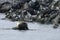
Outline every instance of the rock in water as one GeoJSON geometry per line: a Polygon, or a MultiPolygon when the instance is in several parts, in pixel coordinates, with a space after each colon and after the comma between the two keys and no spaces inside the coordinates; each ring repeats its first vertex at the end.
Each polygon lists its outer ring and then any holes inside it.
{"type": "Polygon", "coordinates": [[[55,29],[59,27],[59,26],[60,25],[56,24],[52,27],[55,29]]]}
{"type": "Polygon", "coordinates": [[[28,26],[27,23],[23,22],[19,24],[18,27],[13,28],[13,29],[18,30],[28,30],[28,26]]]}

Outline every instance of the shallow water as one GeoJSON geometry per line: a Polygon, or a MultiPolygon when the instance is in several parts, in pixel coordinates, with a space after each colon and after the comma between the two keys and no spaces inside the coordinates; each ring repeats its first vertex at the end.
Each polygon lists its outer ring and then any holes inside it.
{"type": "Polygon", "coordinates": [[[54,28],[52,26],[54,25],[48,24],[50,25],[37,23],[35,22],[31,23],[27,22],[28,24],[28,28],[31,30],[24,30],[26,31],[22,30],[21,31],[17,30],[12,30],[11,28],[15,27],[16,26],[16,22],[12,22],[8,20],[1,20],[2,17],[3,19],[5,15],[4,14],[0,14],[0,40],[60,40],[60,27],[56,29],[52,29],[54,28]]]}

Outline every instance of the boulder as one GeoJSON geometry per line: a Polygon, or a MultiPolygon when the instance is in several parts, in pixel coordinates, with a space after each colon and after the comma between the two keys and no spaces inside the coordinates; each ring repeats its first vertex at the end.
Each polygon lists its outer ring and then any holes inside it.
{"type": "Polygon", "coordinates": [[[0,11],[2,13],[6,12],[10,10],[12,6],[11,3],[7,2],[5,2],[1,4],[0,11]]]}
{"type": "Polygon", "coordinates": [[[56,24],[52,27],[55,29],[59,27],[59,26],[60,25],[56,24]]]}

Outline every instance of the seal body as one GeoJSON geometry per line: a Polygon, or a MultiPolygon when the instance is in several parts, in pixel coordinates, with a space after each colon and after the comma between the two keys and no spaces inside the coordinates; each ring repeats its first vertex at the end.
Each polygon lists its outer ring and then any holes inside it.
{"type": "Polygon", "coordinates": [[[23,22],[17,25],[19,26],[12,29],[19,30],[28,30],[28,26],[27,23],[23,22]]]}
{"type": "Polygon", "coordinates": [[[18,29],[21,30],[28,30],[27,23],[22,23],[18,25],[18,29]]]}

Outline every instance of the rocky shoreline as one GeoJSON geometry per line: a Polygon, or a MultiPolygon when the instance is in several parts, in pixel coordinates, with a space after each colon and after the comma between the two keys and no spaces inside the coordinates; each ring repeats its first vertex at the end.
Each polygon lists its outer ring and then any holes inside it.
{"type": "Polygon", "coordinates": [[[59,7],[60,1],[58,0],[59,1],[51,0],[46,1],[34,0],[36,1],[29,0],[25,0],[27,1],[16,3],[18,4],[13,5],[9,2],[5,2],[0,5],[0,12],[6,13],[5,14],[6,16],[4,17],[10,19],[12,21],[29,21],[34,22],[32,21],[38,22],[44,24],[50,24],[51,23],[57,25],[60,23],[60,5],[59,7]]]}

